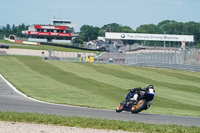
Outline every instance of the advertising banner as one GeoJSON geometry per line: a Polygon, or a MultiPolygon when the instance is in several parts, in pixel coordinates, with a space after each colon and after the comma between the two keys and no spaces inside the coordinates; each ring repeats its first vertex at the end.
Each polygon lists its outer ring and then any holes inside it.
{"type": "Polygon", "coordinates": [[[34,25],[35,29],[51,29],[55,30],[53,29],[58,30],[66,30],[66,27],[62,26],[58,26],[44,25],[34,25]]]}
{"type": "Polygon", "coordinates": [[[71,34],[72,33],[61,33],[47,32],[40,32],[32,31],[28,31],[28,34],[33,35],[44,35],[51,36],[49,35],[54,36],[69,36],[70,38],[71,34]]]}
{"type": "Polygon", "coordinates": [[[193,42],[194,40],[194,36],[192,35],[177,35],[161,34],[148,34],[132,33],[118,33],[106,32],[105,34],[105,38],[108,39],[118,39],[123,40],[121,39],[128,40],[142,40],[159,41],[176,41],[193,42]]]}

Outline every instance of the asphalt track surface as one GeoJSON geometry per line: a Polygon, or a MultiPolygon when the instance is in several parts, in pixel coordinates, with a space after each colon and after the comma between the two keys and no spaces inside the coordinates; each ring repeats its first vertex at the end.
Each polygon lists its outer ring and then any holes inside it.
{"type": "Polygon", "coordinates": [[[140,122],[145,123],[168,124],[173,124],[187,126],[195,126],[200,127],[200,117],[195,117],[175,116],[170,115],[150,114],[144,113],[134,114],[127,112],[116,113],[115,110],[96,109],[92,108],[80,107],[70,106],[66,105],[62,105],[47,103],[35,100],[26,96],[20,92],[14,87],[5,79],[0,74],[0,111],[17,112],[27,112],[34,113],[49,114],[65,116],[72,116],[85,117],[96,118],[113,120],[132,121],[140,122]]]}

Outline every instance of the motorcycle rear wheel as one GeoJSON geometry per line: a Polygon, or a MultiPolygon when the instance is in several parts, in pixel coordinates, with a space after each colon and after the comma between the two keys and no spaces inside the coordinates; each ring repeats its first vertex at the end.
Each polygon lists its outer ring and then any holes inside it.
{"type": "Polygon", "coordinates": [[[137,113],[138,113],[143,110],[145,109],[147,101],[144,99],[140,99],[142,100],[138,101],[137,105],[133,106],[131,110],[131,112],[136,114],[137,113]]]}

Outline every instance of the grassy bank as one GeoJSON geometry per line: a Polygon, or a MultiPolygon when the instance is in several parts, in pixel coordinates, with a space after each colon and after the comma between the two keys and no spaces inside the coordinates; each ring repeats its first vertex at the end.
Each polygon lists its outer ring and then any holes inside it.
{"type": "MultiPolygon", "coordinates": [[[[13,48],[26,49],[42,50],[46,50],[53,49],[55,51],[71,52],[83,52],[92,53],[96,53],[96,51],[92,51],[82,50],[70,48],[66,48],[54,46],[40,45],[36,45],[26,44],[11,42],[6,40],[0,39],[0,42],[8,44],[17,44],[16,46],[12,45],[13,46],[9,46],[9,48],[13,48]]],[[[64,43],[63,45],[65,45],[64,43]]]]}
{"type": "Polygon", "coordinates": [[[99,119],[88,118],[80,117],[76,117],[58,116],[52,115],[40,114],[22,113],[0,112],[0,119],[1,121],[24,122],[30,123],[45,124],[49,125],[47,124],[62,126],[78,127],[87,128],[102,129],[121,130],[135,132],[139,132],[158,133],[198,133],[200,130],[200,128],[196,127],[189,127],[173,125],[166,125],[148,124],[133,122],[117,121],[113,120],[99,119]]]}
{"type": "Polygon", "coordinates": [[[156,91],[156,96],[152,107],[145,111],[147,113],[154,113],[176,115],[196,116],[200,116],[200,103],[199,99],[200,91],[200,72],[193,72],[165,69],[147,68],[123,66],[101,64],[83,63],[78,63],[55,61],[51,61],[43,60],[38,57],[10,56],[0,56],[0,73],[18,89],[24,93],[34,98],[44,101],[55,103],[68,104],[72,105],[92,107],[96,108],[115,109],[124,98],[130,87],[145,87],[150,84],[154,84],[156,91]]]}

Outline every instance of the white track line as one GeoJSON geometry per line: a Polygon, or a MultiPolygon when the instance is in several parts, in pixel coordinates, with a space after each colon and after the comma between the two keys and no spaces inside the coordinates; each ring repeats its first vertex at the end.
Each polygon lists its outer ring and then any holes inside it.
{"type": "MultiPolygon", "coordinates": [[[[69,107],[84,108],[93,109],[97,109],[95,108],[82,107],[70,105],[66,105],[58,104],[50,103],[42,101],[29,97],[25,94],[21,92],[17,89],[8,81],[0,74],[0,78],[2,78],[15,92],[23,96],[28,99],[33,101],[42,103],[47,104],[61,106],[69,107]]],[[[97,110],[103,110],[112,111],[114,110],[103,109],[99,109],[97,110]]]]}
{"type": "Polygon", "coordinates": [[[28,99],[38,102],[49,104],[53,104],[51,103],[49,103],[37,100],[27,96],[27,95],[21,92],[17,89],[8,81],[0,74],[0,76],[4,81],[5,83],[6,81],[6,85],[7,84],[17,93],[23,96],[28,99]]]}

